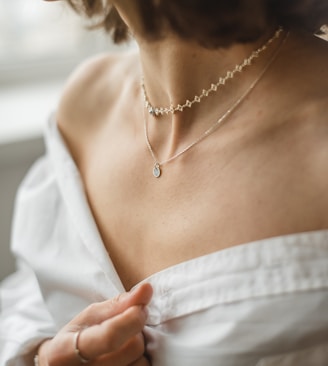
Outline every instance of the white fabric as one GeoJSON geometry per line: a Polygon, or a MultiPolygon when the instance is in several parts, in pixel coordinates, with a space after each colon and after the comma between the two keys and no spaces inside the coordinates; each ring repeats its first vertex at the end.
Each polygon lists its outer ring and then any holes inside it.
{"type": "MultiPolygon", "coordinates": [[[[164,270],[146,279],[154,287],[154,295],[149,307],[149,315],[144,332],[153,366],[274,366],[328,366],[328,230],[323,230],[270,238],[242,245],[190,260],[164,270]]],[[[32,365],[28,354],[42,339],[53,336],[65,324],[90,303],[110,298],[125,290],[104,247],[87,203],[79,173],[60,136],[55,123],[51,121],[46,131],[47,155],[35,164],[19,189],[14,224],[12,248],[19,261],[19,271],[2,283],[1,290],[0,343],[0,366],[23,366],[32,365]]]]}

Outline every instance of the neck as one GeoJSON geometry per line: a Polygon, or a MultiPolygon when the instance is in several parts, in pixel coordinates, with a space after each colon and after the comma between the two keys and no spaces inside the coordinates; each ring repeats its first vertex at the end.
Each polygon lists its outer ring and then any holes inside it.
{"type": "Polygon", "coordinates": [[[192,101],[196,95],[200,96],[203,90],[208,90],[212,84],[216,84],[221,77],[225,77],[228,71],[233,71],[237,65],[241,65],[245,59],[249,59],[253,52],[266,45],[252,61],[250,66],[244,67],[241,73],[236,72],[234,77],[228,79],[224,86],[219,86],[217,92],[212,92],[209,97],[203,98],[201,103],[193,105],[191,109],[186,108],[183,112],[177,112],[171,115],[156,117],[162,121],[166,119],[171,122],[171,148],[169,154],[174,153],[176,143],[181,139],[180,135],[190,132],[192,124],[200,125],[202,120],[206,124],[208,120],[201,117],[206,115],[211,121],[231,105],[231,101],[236,99],[236,95],[242,95],[266,66],[280,43],[273,37],[270,44],[266,44],[272,33],[253,44],[235,45],[227,49],[213,50],[205,49],[197,45],[182,41],[173,37],[169,37],[159,42],[153,43],[145,43],[139,42],[141,59],[144,76],[144,81],[147,97],[151,104],[156,107],[167,107],[185,103],[186,99],[192,101]],[[276,41],[276,45],[270,45],[276,41]],[[210,111],[214,113],[213,118],[210,111]]]}
{"type": "MultiPolygon", "coordinates": [[[[209,89],[212,83],[216,83],[237,65],[250,56],[252,52],[262,46],[273,35],[274,30],[269,31],[257,42],[250,44],[237,44],[228,48],[214,49],[206,49],[195,43],[182,40],[178,37],[168,32],[161,40],[149,42],[143,38],[140,28],[140,21],[136,16],[137,12],[131,10],[131,5],[123,7],[125,1],[120,0],[117,4],[118,9],[132,31],[139,46],[141,64],[146,92],[151,105],[158,107],[168,107],[172,105],[184,104],[187,99],[192,100],[204,90],[209,89]]],[[[207,129],[211,123],[231,107],[234,102],[251,84],[266,66],[282,39],[275,41],[252,62],[251,66],[247,66],[243,72],[238,73],[216,92],[203,99],[201,103],[194,104],[191,109],[187,108],[182,112],[155,117],[147,115],[150,139],[159,154],[166,157],[172,155],[207,129]]]]}
{"type": "MultiPolygon", "coordinates": [[[[195,95],[200,95],[203,89],[208,89],[212,83],[217,83],[220,77],[224,77],[228,71],[234,70],[235,65],[239,64],[246,58],[257,48],[257,44],[232,46],[228,49],[211,50],[205,49],[197,45],[179,40],[173,37],[169,37],[161,41],[152,43],[139,43],[140,47],[140,53],[146,91],[152,105],[157,106],[169,106],[184,103],[186,99],[192,100],[195,95]]],[[[236,76],[236,78],[241,79],[239,83],[232,82],[224,85],[225,93],[231,91],[235,92],[237,88],[242,88],[242,84],[246,81],[244,77],[240,78],[236,76]]],[[[253,65],[251,74],[258,68],[253,65]]]]}

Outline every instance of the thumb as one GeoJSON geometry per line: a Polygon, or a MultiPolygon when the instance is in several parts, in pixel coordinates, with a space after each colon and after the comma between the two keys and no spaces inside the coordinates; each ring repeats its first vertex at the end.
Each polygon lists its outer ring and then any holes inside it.
{"type": "Polygon", "coordinates": [[[140,285],[138,285],[128,292],[118,296],[118,301],[120,304],[120,306],[124,307],[124,311],[125,310],[129,307],[137,305],[147,305],[150,301],[153,293],[153,289],[149,283],[144,283],[140,285]]]}
{"type": "Polygon", "coordinates": [[[151,285],[147,283],[142,283],[144,284],[139,285],[133,289],[129,292],[123,293],[112,299],[97,303],[92,304],[75,317],[70,323],[70,327],[78,326],[79,328],[82,326],[89,326],[102,323],[102,322],[119,314],[122,313],[129,308],[133,306],[144,306],[148,304],[151,299],[153,291],[151,285]]]}

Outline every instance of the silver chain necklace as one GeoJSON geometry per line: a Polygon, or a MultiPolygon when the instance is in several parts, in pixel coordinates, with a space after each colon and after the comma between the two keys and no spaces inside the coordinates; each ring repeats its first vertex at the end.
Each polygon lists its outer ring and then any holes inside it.
{"type": "Polygon", "coordinates": [[[285,37],[269,61],[259,75],[251,84],[248,88],[232,105],[218,120],[201,135],[195,140],[179,152],[164,161],[160,161],[156,156],[152,147],[149,139],[148,132],[147,120],[145,110],[144,113],[144,130],[146,143],[149,151],[154,161],[152,172],[155,178],[159,178],[162,173],[162,166],[174,160],[191,149],[193,147],[215,131],[243,101],[247,97],[264,75],[274,61],[277,57],[282,47],[285,43],[288,37],[289,33],[287,33],[285,37]]]}
{"type": "Polygon", "coordinates": [[[282,31],[281,27],[276,30],[276,31],[272,37],[263,45],[252,53],[249,57],[244,59],[243,62],[235,66],[235,67],[232,71],[228,71],[224,77],[220,77],[218,82],[214,83],[207,89],[202,90],[201,94],[193,96],[195,97],[191,100],[187,99],[183,104],[179,104],[175,106],[171,104],[170,107],[154,107],[150,102],[147,95],[145,85],[142,77],[141,87],[142,89],[145,108],[147,109],[148,113],[156,117],[164,115],[173,114],[177,112],[182,112],[186,107],[190,108],[196,103],[200,103],[204,97],[208,96],[212,93],[217,91],[221,86],[224,86],[229,79],[233,79],[236,74],[242,72],[246,67],[251,65],[253,60],[258,57],[264,51],[265,51],[272,42],[279,37],[282,31]]]}

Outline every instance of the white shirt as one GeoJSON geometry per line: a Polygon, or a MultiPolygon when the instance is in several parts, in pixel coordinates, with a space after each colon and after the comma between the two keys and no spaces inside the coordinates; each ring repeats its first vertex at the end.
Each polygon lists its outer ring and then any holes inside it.
{"type": "MultiPolygon", "coordinates": [[[[265,239],[223,250],[175,265],[153,275],[145,280],[153,285],[154,292],[144,333],[153,366],[328,366],[328,229],[265,239]]],[[[2,283],[1,290],[0,342],[0,366],[31,366],[30,352],[43,339],[54,336],[61,328],[89,304],[110,298],[125,290],[105,249],[88,205],[79,173],[58,131],[56,125],[52,120],[46,130],[47,155],[35,164],[25,179],[18,193],[14,222],[12,248],[18,260],[19,270],[2,283]]]]}

